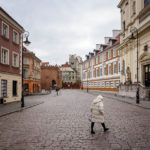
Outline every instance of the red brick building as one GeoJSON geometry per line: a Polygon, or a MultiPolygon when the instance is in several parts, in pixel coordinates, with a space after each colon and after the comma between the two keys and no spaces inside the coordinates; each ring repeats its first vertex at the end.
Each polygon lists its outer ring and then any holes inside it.
{"type": "Polygon", "coordinates": [[[21,98],[21,91],[22,87],[21,72],[22,71],[21,69],[22,67],[21,62],[22,56],[21,58],[22,46],[22,34],[24,31],[23,27],[16,22],[7,12],[0,7],[0,99],[3,99],[6,103],[15,101],[19,101],[21,98]]]}
{"type": "Polygon", "coordinates": [[[62,87],[62,73],[58,66],[57,65],[55,66],[48,65],[50,64],[46,62],[47,63],[42,63],[41,68],[41,89],[49,90],[51,88],[49,87],[55,88],[55,85],[59,86],[57,87],[62,87]]]}

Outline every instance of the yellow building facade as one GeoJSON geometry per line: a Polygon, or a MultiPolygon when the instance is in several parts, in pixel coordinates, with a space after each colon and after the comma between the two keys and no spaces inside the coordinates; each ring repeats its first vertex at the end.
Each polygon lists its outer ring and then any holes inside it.
{"type": "Polygon", "coordinates": [[[120,44],[119,48],[120,52],[121,74],[120,79],[121,85],[120,83],[119,94],[122,95],[126,95],[131,97],[135,97],[136,95],[137,85],[139,88],[139,92],[140,98],[145,98],[149,100],[150,98],[150,0],[121,0],[119,4],[118,3],[118,8],[120,8],[121,16],[121,27],[120,44]],[[131,35],[133,35],[134,39],[135,40],[131,39],[131,35]],[[137,83],[138,80],[138,85],[137,83]]]}

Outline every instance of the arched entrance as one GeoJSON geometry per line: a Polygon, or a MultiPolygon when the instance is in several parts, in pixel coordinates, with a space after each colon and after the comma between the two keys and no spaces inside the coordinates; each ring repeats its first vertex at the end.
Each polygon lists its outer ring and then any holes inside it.
{"type": "Polygon", "coordinates": [[[54,80],[52,80],[52,88],[54,89],[56,86],[56,81],[54,80]]]}

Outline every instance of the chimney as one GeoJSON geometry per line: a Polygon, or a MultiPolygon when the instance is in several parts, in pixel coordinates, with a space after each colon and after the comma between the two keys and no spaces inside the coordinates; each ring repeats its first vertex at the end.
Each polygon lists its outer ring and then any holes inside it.
{"type": "Polygon", "coordinates": [[[108,45],[109,43],[109,41],[110,37],[105,37],[105,44],[108,45]]]}
{"type": "Polygon", "coordinates": [[[115,38],[120,34],[121,30],[112,30],[113,38],[115,38]]]}

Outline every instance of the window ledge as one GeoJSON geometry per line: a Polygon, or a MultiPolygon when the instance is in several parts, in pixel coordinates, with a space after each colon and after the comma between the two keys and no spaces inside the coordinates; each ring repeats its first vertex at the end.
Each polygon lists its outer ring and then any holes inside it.
{"type": "Polygon", "coordinates": [[[19,69],[19,66],[12,66],[13,68],[18,69],[19,69]]]}
{"type": "Polygon", "coordinates": [[[17,43],[13,41],[12,43],[17,46],[19,46],[19,43],[17,43]]]}
{"type": "Polygon", "coordinates": [[[5,64],[1,62],[0,64],[1,64],[8,67],[9,65],[10,64],[5,64]]]}
{"type": "Polygon", "coordinates": [[[14,95],[11,97],[19,97],[19,95],[14,95]]]}
{"type": "Polygon", "coordinates": [[[3,35],[0,36],[5,40],[9,41],[9,38],[3,35]]]}

